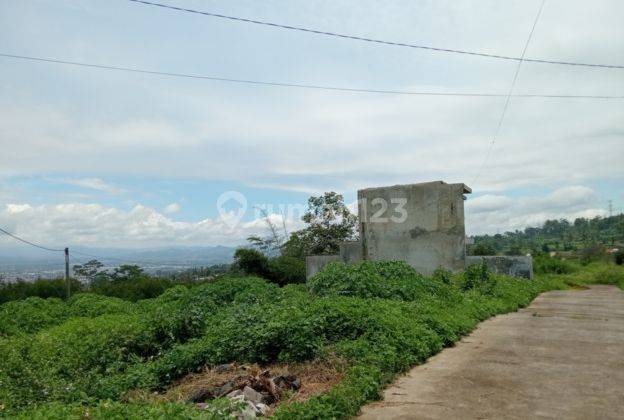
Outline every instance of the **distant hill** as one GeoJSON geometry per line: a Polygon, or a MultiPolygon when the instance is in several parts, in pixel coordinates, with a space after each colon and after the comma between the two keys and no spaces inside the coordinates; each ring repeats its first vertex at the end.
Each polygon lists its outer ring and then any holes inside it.
{"type": "MultiPolygon", "coordinates": [[[[228,264],[232,262],[236,247],[215,246],[205,247],[194,246],[192,247],[165,247],[141,249],[93,248],[78,247],[70,250],[71,265],[83,263],[92,259],[98,259],[107,267],[114,267],[123,264],[133,264],[140,265],[149,272],[164,272],[180,270],[192,267],[209,266],[219,264],[228,264]],[[97,258],[79,254],[78,252],[97,256],[97,258]]],[[[25,277],[23,278],[53,277],[62,275],[64,268],[64,261],[62,253],[56,255],[37,250],[0,248],[0,271],[6,278],[25,277]]]]}
{"type": "Polygon", "coordinates": [[[528,227],[523,230],[517,230],[513,232],[507,232],[503,234],[474,236],[474,244],[469,248],[469,252],[477,246],[486,246],[498,253],[518,254],[528,252],[536,253],[554,251],[576,251],[592,245],[599,244],[609,247],[624,247],[624,214],[609,217],[581,218],[570,221],[564,219],[558,220],[548,220],[540,227],[528,227]]]}

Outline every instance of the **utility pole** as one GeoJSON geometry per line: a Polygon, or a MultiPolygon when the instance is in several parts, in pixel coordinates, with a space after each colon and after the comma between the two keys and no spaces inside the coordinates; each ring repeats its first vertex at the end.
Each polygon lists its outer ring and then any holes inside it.
{"type": "Polygon", "coordinates": [[[71,295],[71,285],[69,273],[69,250],[67,246],[64,250],[65,260],[65,278],[67,290],[67,299],[69,299],[71,295]]]}
{"type": "Polygon", "coordinates": [[[610,217],[614,216],[613,215],[613,202],[612,200],[608,200],[609,216],[610,217]]]}

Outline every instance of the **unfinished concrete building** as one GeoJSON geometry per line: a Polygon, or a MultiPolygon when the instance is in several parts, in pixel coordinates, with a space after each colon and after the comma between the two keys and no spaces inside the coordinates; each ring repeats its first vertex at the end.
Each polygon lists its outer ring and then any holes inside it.
{"type": "Polygon", "coordinates": [[[439,267],[452,271],[463,270],[466,266],[464,208],[465,194],[471,193],[471,189],[462,183],[448,184],[442,181],[364,189],[358,191],[359,241],[341,243],[339,255],[308,256],[307,261],[307,277],[311,277],[332,261],[342,261],[346,263],[356,263],[362,260],[404,260],[422,274],[429,275],[439,267]]]}

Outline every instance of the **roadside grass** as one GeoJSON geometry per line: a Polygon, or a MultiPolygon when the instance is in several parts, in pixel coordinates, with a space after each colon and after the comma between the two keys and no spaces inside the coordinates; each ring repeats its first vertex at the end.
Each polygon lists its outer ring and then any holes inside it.
{"type": "Polygon", "coordinates": [[[259,278],[224,279],[190,289],[184,286],[171,288],[157,298],[132,303],[89,295],[67,303],[55,300],[25,300],[7,307],[0,305],[0,319],[11,325],[0,332],[0,416],[30,418],[213,418],[225,416],[230,408],[225,401],[217,401],[206,410],[173,401],[148,401],[135,397],[157,391],[164,393],[180,379],[214,365],[233,362],[265,365],[277,363],[297,364],[341,360],[341,381],[328,391],[305,400],[282,403],[273,414],[279,419],[346,418],[356,415],[361,405],[379,398],[380,391],[398,375],[457,341],[486,318],[527,306],[540,292],[599,282],[623,286],[624,272],[621,267],[593,265],[576,267],[574,272],[566,274],[539,274],[534,281],[490,274],[480,266],[455,275],[440,271],[430,277],[423,277],[405,264],[398,262],[363,262],[355,267],[335,263],[304,285],[291,285],[280,288],[259,278]],[[11,321],[10,313],[22,313],[11,321]]]}

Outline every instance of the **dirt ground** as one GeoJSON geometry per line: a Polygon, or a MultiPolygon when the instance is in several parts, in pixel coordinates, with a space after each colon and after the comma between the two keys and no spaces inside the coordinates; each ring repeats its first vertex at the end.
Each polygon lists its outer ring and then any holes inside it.
{"type": "Polygon", "coordinates": [[[403,376],[384,393],[384,400],[363,407],[361,419],[532,419],[536,418],[579,419],[624,419],[624,292],[612,286],[595,286],[585,290],[553,291],[541,295],[528,307],[518,312],[499,316],[484,322],[470,335],[466,337],[454,347],[445,350],[403,376]]]}

